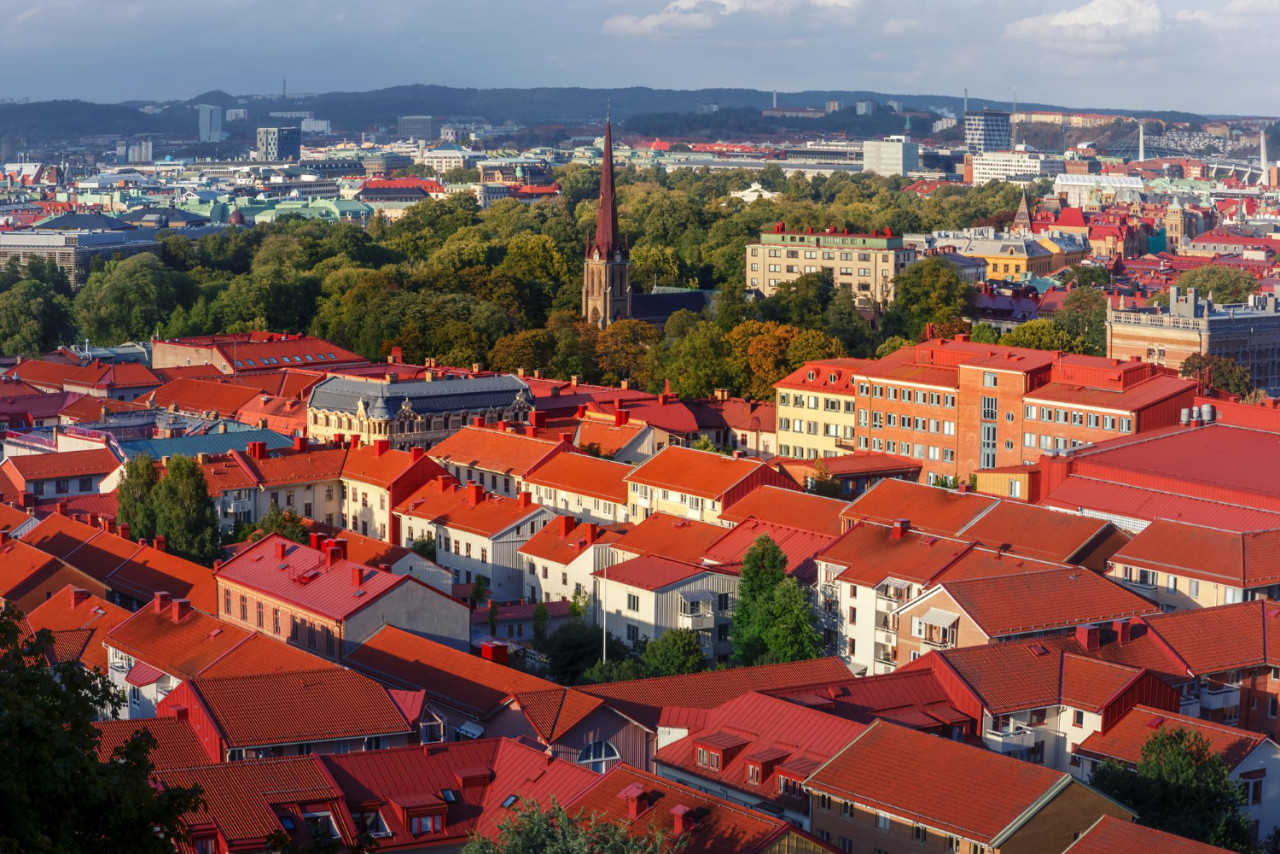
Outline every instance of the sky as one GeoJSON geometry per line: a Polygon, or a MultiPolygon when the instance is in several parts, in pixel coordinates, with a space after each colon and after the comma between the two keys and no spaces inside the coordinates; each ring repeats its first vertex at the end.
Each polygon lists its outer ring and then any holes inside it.
{"type": "Polygon", "coordinates": [[[186,99],[215,88],[239,95],[278,91],[285,77],[292,92],[358,91],[411,83],[488,87],[552,86],[698,88],[855,89],[904,94],[949,94],[1009,101],[1016,86],[1019,100],[1086,108],[1175,109],[1201,113],[1280,114],[1280,77],[1269,70],[1267,40],[1280,17],[1280,0],[712,0],[376,0],[209,0],[199,3],[146,0],[0,0],[1,42],[6,71],[0,97],[75,98],[105,102],[135,99],[186,99]]]}

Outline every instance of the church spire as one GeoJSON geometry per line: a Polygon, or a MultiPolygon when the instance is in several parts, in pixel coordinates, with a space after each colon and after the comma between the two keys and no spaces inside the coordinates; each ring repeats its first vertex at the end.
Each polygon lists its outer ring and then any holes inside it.
{"type": "Polygon", "coordinates": [[[1027,196],[1025,192],[1022,195],[1019,206],[1012,224],[1014,231],[1029,232],[1032,228],[1032,223],[1027,196]]]}
{"type": "Polygon", "coordinates": [[[593,248],[599,251],[601,259],[610,259],[615,250],[621,250],[618,237],[616,199],[614,187],[614,168],[611,138],[611,119],[607,119],[604,136],[599,205],[593,248]]]}

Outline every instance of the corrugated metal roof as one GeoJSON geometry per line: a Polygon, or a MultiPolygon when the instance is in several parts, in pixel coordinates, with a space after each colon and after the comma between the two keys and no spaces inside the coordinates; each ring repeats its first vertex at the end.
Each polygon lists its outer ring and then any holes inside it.
{"type": "Polygon", "coordinates": [[[361,399],[365,401],[366,411],[373,412],[375,407],[386,412],[386,418],[398,411],[406,399],[412,411],[421,415],[481,409],[500,409],[508,407],[522,395],[527,399],[532,400],[528,385],[515,376],[493,376],[462,379],[421,380],[390,383],[364,381],[336,376],[317,384],[311,392],[309,407],[316,409],[355,413],[361,399]]]}
{"type": "Polygon", "coordinates": [[[268,449],[273,450],[292,446],[292,439],[274,431],[262,429],[234,430],[229,427],[227,433],[216,433],[205,435],[139,440],[120,443],[122,449],[129,458],[145,453],[156,459],[178,455],[194,456],[200,453],[211,454],[221,454],[233,450],[244,452],[251,441],[264,441],[268,449]]]}

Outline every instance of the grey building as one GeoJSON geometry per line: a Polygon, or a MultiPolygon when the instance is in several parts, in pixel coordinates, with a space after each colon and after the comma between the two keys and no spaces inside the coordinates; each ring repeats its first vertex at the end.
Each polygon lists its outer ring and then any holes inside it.
{"type": "Polygon", "coordinates": [[[259,159],[270,161],[299,160],[301,153],[301,139],[299,127],[257,128],[257,151],[259,159]]]}
{"type": "Polygon", "coordinates": [[[985,110],[966,112],[964,118],[965,144],[972,152],[1006,151],[1011,148],[1011,130],[1010,113],[1006,111],[985,110]]]}
{"type": "Polygon", "coordinates": [[[0,233],[0,267],[15,257],[23,266],[32,258],[51,260],[67,273],[73,287],[80,287],[88,280],[91,259],[97,255],[109,261],[116,257],[127,257],[145,252],[159,252],[159,243],[153,239],[154,232],[149,230],[145,235],[127,230],[101,231],[69,230],[53,231],[16,231],[0,233]]]}
{"type": "Polygon", "coordinates": [[[439,136],[437,120],[432,116],[420,116],[402,116],[397,119],[397,126],[396,135],[397,139],[409,139],[434,140],[439,136]]]}

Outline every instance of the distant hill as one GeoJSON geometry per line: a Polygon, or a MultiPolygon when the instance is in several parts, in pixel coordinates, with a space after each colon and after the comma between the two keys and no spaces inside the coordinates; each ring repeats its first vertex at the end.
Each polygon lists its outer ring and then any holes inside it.
{"type": "MultiPolygon", "coordinates": [[[[0,105],[0,126],[8,132],[35,140],[68,139],[95,133],[193,133],[193,105],[204,103],[248,108],[252,125],[265,124],[269,112],[307,110],[351,133],[394,122],[398,116],[424,114],[448,117],[480,117],[496,122],[511,120],[527,124],[592,122],[603,119],[608,109],[618,120],[643,115],[691,113],[706,105],[757,110],[770,106],[775,95],[758,89],[722,89],[676,90],[633,87],[609,89],[566,87],[482,89],[413,84],[363,92],[332,92],[301,97],[242,97],[216,89],[184,101],[156,102],[132,101],[111,106],[72,100],[0,105]],[[142,113],[145,106],[158,112],[142,113]]],[[[840,100],[849,108],[858,99],[897,100],[907,108],[956,115],[964,108],[962,98],[949,95],[904,95],[855,90],[811,90],[777,94],[778,106],[819,106],[828,100],[840,100]]],[[[1144,116],[1199,122],[1205,119],[1190,114],[1142,112],[1144,116]]],[[[1009,108],[1007,103],[972,99],[969,107],[1009,108]]],[[[1020,108],[1062,110],[1060,106],[1026,103],[1020,108]]],[[[1088,110],[1119,115],[1119,110],[1088,110]]]]}

